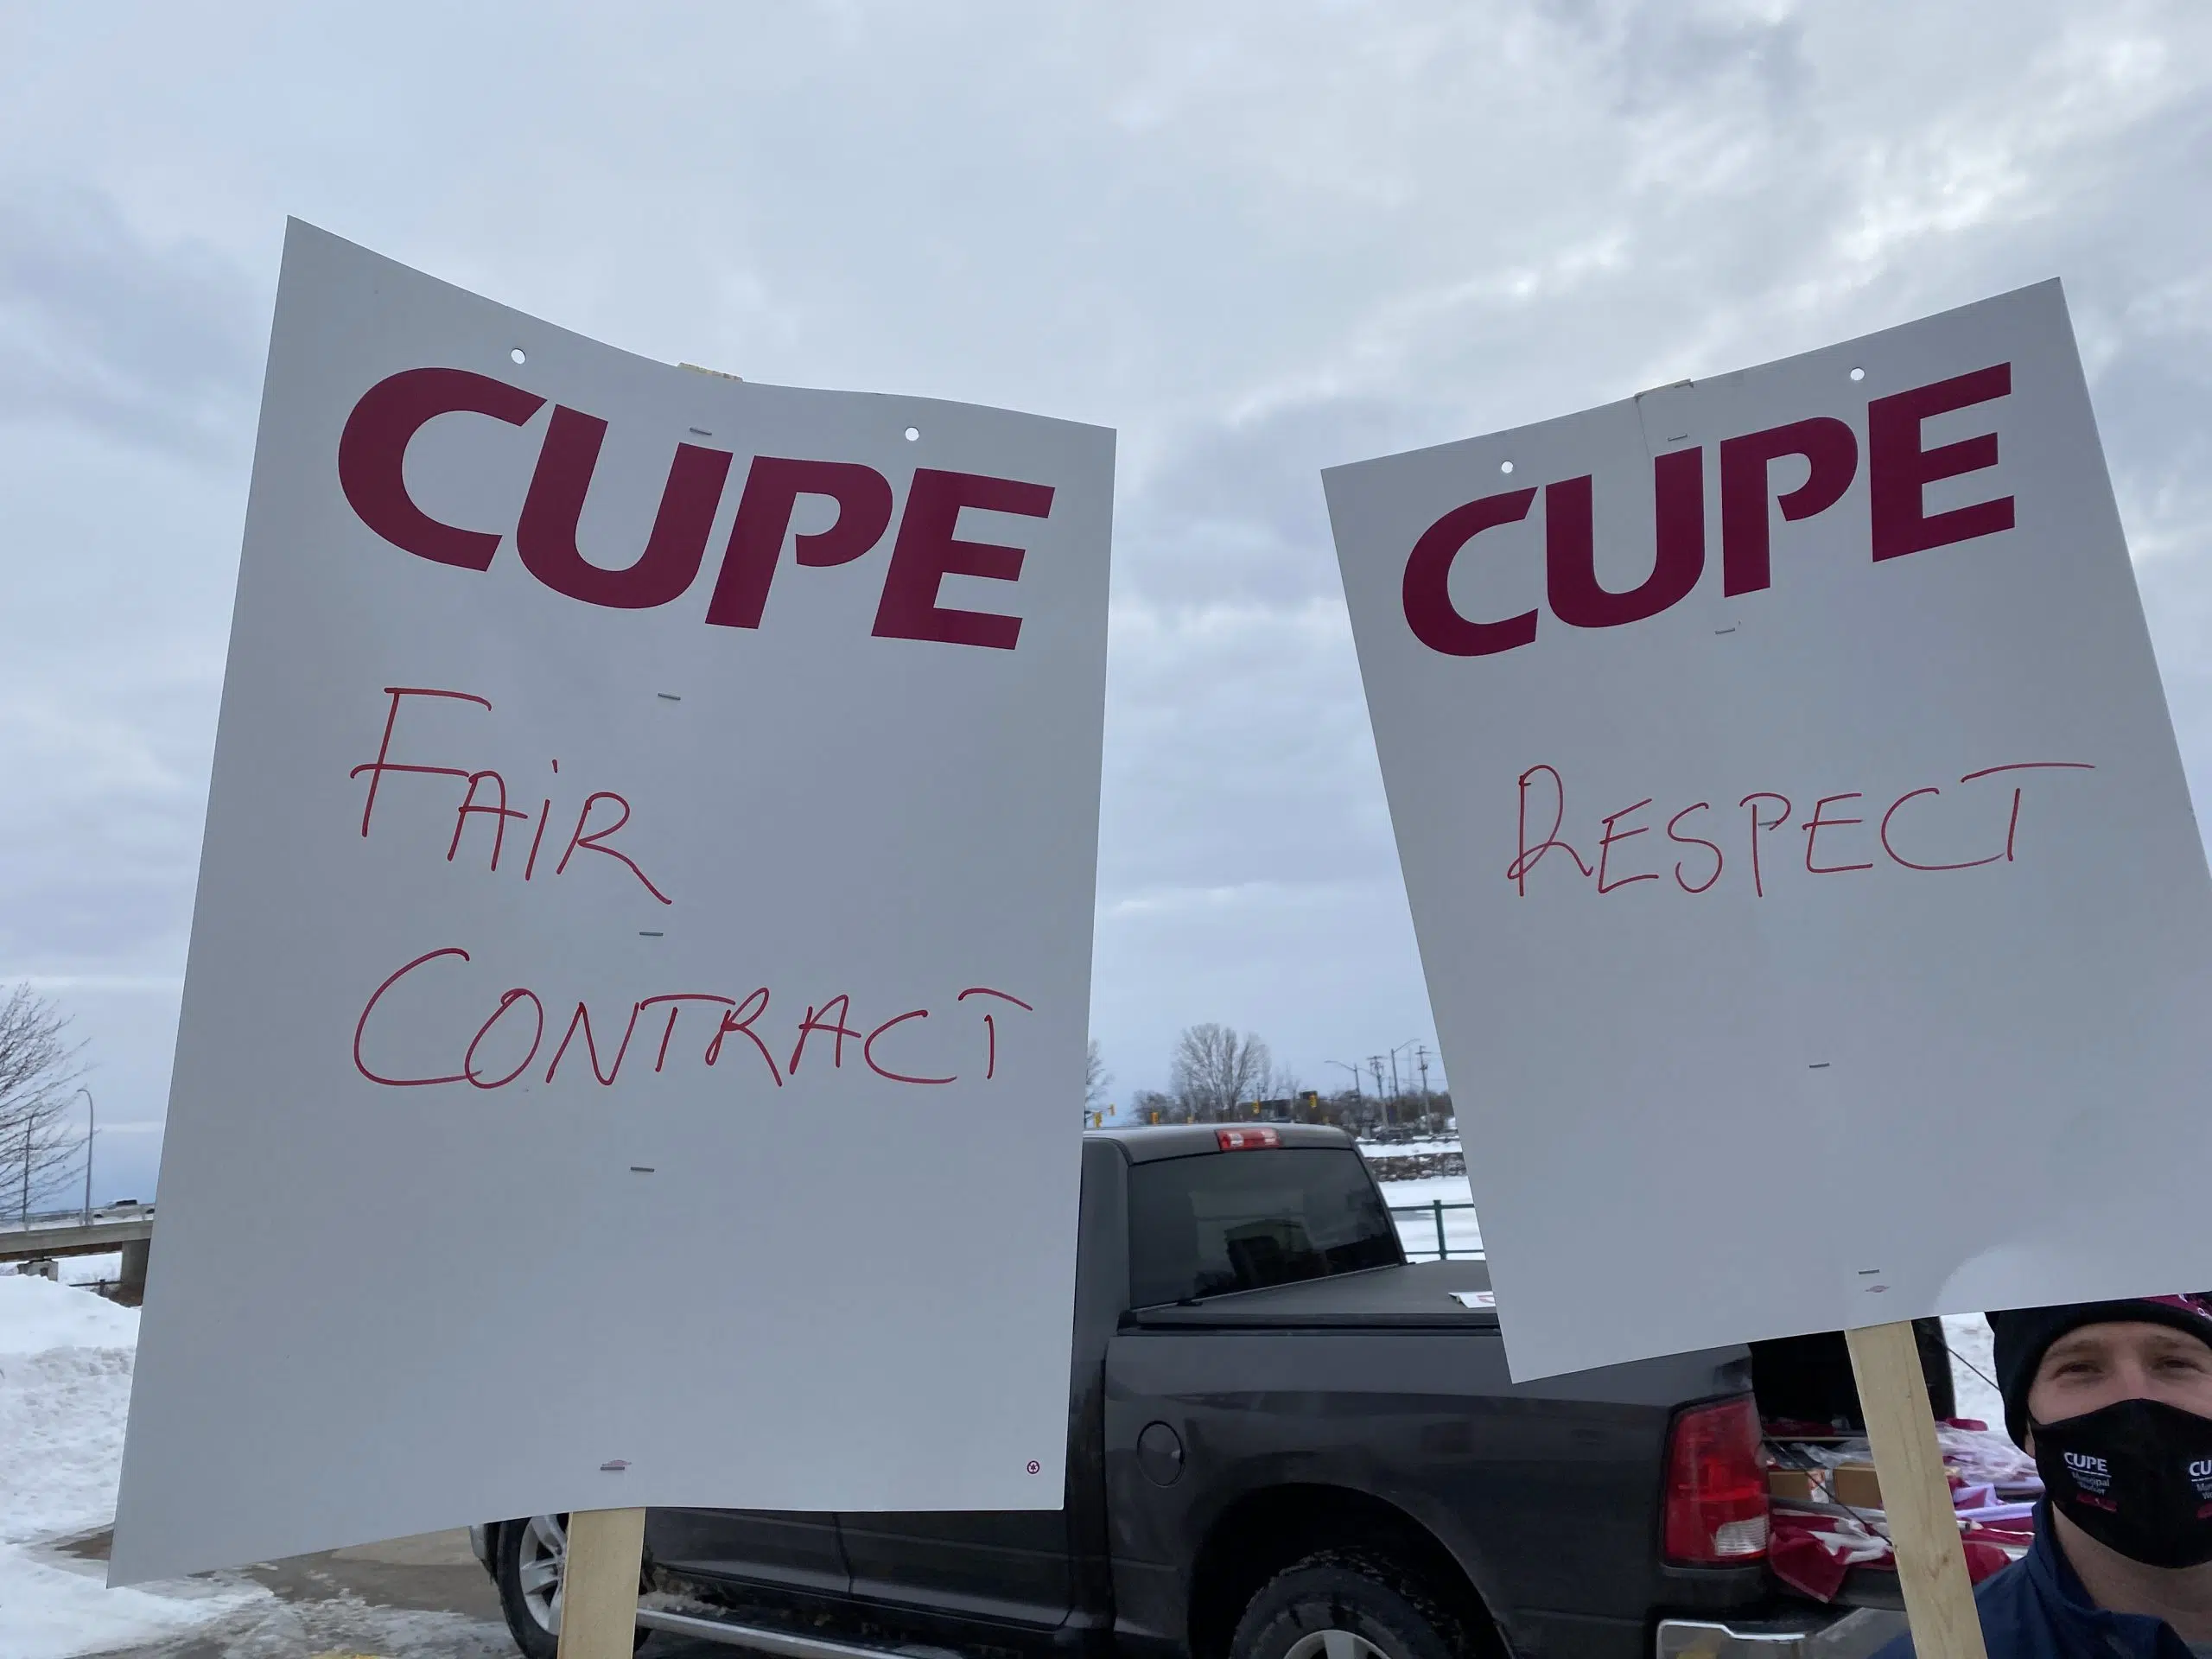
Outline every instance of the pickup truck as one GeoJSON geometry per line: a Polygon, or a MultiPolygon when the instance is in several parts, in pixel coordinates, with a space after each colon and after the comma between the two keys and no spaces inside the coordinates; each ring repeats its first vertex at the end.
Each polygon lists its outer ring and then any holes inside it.
{"type": "MultiPolygon", "coordinates": [[[[1765,1572],[1769,1505],[1754,1371],[1790,1395],[1782,1414],[1848,1414],[1856,1406],[1840,1338],[1698,1352],[1516,1385],[1509,1378],[1484,1262],[1408,1262],[1382,1194],[1351,1139],[1331,1128],[1281,1124],[1102,1130],[1084,1137],[1065,1507],[1028,1513],[795,1513],[681,1509],[649,1510],[639,1625],[797,1659],[980,1653],[1135,1659],[1488,1659],[1497,1656],[1723,1656],[1853,1659],[1904,1628],[1895,1585],[1848,1585],[1835,1605],[1796,1599],[1765,1572]]],[[[524,1656],[555,1659],[566,1518],[545,1515],[478,1527],[474,1538],[524,1656]]],[[[1939,1346],[1929,1379],[1950,1410],[1939,1346]]]]}

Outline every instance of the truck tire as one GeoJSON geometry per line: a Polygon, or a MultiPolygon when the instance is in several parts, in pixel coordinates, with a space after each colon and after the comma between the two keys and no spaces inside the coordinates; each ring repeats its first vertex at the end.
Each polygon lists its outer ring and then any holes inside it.
{"type": "Polygon", "coordinates": [[[1489,1652],[1443,1599],[1384,1558],[1369,1552],[1332,1550],[1308,1555],[1276,1575],[1254,1597],[1236,1625],[1229,1659],[1466,1659],[1489,1652]]]}
{"type": "MultiPolygon", "coordinates": [[[[516,1645],[526,1659],[557,1659],[559,1612],[565,1563],[567,1515],[560,1514],[529,1517],[504,1523],[498,1530],[495,1576],[503,1613],[516,1645]]],[[[632,1645],[641,1645],[651,1632],[639,1629],[632,1645]]]]}

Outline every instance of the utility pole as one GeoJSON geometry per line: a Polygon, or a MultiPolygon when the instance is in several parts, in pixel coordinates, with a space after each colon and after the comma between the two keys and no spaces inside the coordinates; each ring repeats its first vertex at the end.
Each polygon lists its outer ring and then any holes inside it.
{"type": "Polygon", "coordinates": [[[89,1089],[80,1086],[77,1091],[86,1098],[88,1109],[88,1130],[86,1146],[86,1165],[83,1205],[82,1224],[90,1226],[94,1145],[96,1132],[96,1103],[89,1089]]]}
{"type": "Polygon", "coordinates": [[[1390,1050],[1390,1062],[1394,1096],[1402,1097],[1402,1090],[1399,1084],[1397,1070],[1397,1056],[1402,1051],[1414,1046],[1416,1039],[1408,1039],[1390,1050]]]}
{"type": "Polygon", "coordinates": [[[1395,1111],[1391,1103],[1383,1094],[1383,1056],[1377,1054],[1370,1057],[1368,1064],[1375,1082],[1377,1096],[1382,1103],[1385,1122],[1395,1123],[1395,1111]]]}

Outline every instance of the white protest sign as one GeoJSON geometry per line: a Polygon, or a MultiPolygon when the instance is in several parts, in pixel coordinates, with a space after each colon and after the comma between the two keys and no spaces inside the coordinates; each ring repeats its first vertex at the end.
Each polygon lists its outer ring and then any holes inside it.
{"type": "Polygon", "coordinates": [[[2059,287],[2054,282],[1838,346],[1522,429],[1331,471],[1325,479],[1382,770],[1515,1376],[1526,1377],[1763,1337],[1959,1311],[2212,1285],[2200,1189],[2212,1157],[2212,891],[2059,287]]]}
{"type": "Polygon", "coordinates": [[[644,360],[521,315],[295,223],[279,290],[216,755],[115,1545],[116,1583],[518,1514],[645,1504],[826,1510],[1058,1508],[1062,1491],[1101,740],[1113,436],[1107,429],[946,402],[753,385],[644,360]]]}

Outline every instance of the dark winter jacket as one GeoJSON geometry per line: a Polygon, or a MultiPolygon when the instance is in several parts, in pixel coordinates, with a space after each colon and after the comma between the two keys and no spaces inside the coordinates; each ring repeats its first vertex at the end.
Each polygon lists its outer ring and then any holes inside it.
{"type": "MultiPolygon", "coordinates": [[[[2106,1611],[2095,1606],[2056,1543],[2047,1505],[2036,1515],[2035,1542],[2028,1554],[1983,1582],[1974,1594],[1988,1659],[2191,1659],[2190,1649],[2164,1621],[2150,1616],[2106,1611]]],[[[1909,1637],[1901,1637],[1878,1651],[1874,1659],[1911,1659],[1914,1650],[1909,1637]]]]}

